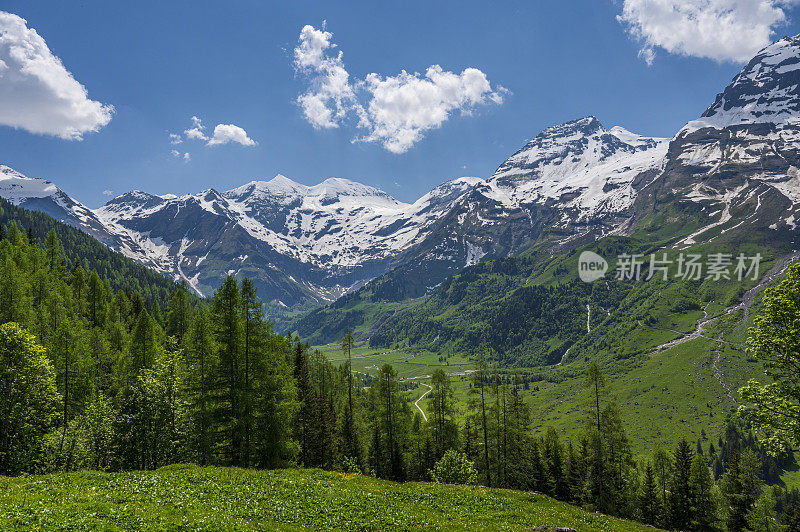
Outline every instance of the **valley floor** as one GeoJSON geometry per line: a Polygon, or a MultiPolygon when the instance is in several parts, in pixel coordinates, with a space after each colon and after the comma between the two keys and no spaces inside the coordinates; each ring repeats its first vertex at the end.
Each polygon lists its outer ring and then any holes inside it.
{"type": "Polygon", "coordinates": [[[414,483],[400,484],[358,475],[299,469],[264,471],[179,465],[148,472],[105,473],[89,472],[0,479],[0,530],[11,530],[399,530],[529,530],[536,527],[569,527],[585,532],[654,530],[646,526],[589,512],[538,494],[474,487],[414,483]]]}

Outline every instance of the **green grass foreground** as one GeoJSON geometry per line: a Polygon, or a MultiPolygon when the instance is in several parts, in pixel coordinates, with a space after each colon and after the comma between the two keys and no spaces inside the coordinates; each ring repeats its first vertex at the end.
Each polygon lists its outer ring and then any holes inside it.
{"type": "Polygon", "coordinates": [[[104,473],[90,472],[11,478],[0,477],[0,530],[201,530],[216,531],[239,530],[523,530],[538,526],[570,527],[582,531],[627,531],[654,530],[649,527],[585,511],[542,495],[487,488],[416,483],[399,484],[364,476],[300,469],[265,471],[179,465],[148,472],[104,473]]]}

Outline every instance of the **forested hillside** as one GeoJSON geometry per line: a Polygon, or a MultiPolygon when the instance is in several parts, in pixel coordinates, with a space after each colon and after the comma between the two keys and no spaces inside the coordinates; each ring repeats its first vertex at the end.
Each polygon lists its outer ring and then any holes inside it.
{"type": "Polygon", "coordinates": [[[445,280],[426,297],[398,302],[393,300],[389,288],[397,282],[392,272],[328,306],[301,316],[286,326],[316,344],[328,343],[353,328],[358,339],[376,347],[399,347],[415,351],[424,349],[447,353],[472,353],[489,348],[503,365],[523,367],[547,366],[588,357],[607,366],[641,355],[692,330],[706,308],[710,316],[739,303],[746,291],[757,284],[778,259],[791,251],[779,242],[768,243],[754,238],[693,245],[678,250],[668,245],[677,240],[652,241],[647,234],[634,237],[611,237],[563,253],[550,253],[548,248],[537,246],[517,256],[480,262],[445,280]],[[738,279],[733,258],[725,276],[679,277],[678,256],[710,257],[723,252],[729,257],[761,255],[756,279],[748,276],[738,279]],[[610,267],[604,279],[588,284],[578,279],[578,258],[583,251],[591,251],[607,258],[610,267]],[[640,256],[642,261],[639,279],[618,278],[619,256],[640,256]],[[649,275],[650,256],[667,254],[670,264],[667,274],[649,275]]]}
{"type": "MultiPolygon", "coordinates": [[[[92,263],[76,249],[71,264],[54,227],[41,239],[20,229],[15,219],[0,234],[0,474],[42,473],[88,469],[117,471],[154,469],[176,463],[267,468],[304,466],[367,474],[390,480],[474,484],[540,492],[593,510],[679,529],[700,529],[735,517],[749,524],[795,506],[797,493],[764,486],[764,481],[778,482],[783,472],[797,467],[791,454],[774,459],[750,433],[748,425],[733,418],[724,439],[716,444],[698,439],[695,449],[684,438],[670,455],[660,449],[640,463],[635,460],[617,402],[606,393],[607,379],[595,364],[589,365],[586,386],[593,400],[581,408],[584,421],[561,435],[552,428],[534,435],[530,404],[523,399],[530,383],[480,355],[469,378],[468,402],[459,405],[451,377],[440,369],[428,378],[427,416],[414,401],[421,381],[401,379],[389,363],[372,375],[350,372],[354,335],[347,333],[340,344],[344,362],[338,366],[297,338],[273,333],[252,282],[228,277],[209,302],[192,300],[182,288],[172,291],[168,299],[148,301],[137,292],[130,293],[82,265],[92,263]]],[[[577,288],[541,288],[541,300],[569,302],[560,290],[577,288]]],[[[452,295],[456,280],[443,293],[452,295]]]]}
{"type": "Polygon", "coordinates": [[[116,290],[121,289],[131,294],[137,292],[146,300],[152,303],[156,301],[165,302],[171,293],[178,289],[178,285],[166,277],[110,249],[82,231],[57,221],[48,215],[41,212],[18,207],[0,197],[0,225],[7,228],[13,221],[32,243],[44,244],[52,230],[60,242],[60,252],[66,266],[71,267],[80,264],[84,272],[96,271],[101,278],[108,281],[110,286],[116,290]]]}

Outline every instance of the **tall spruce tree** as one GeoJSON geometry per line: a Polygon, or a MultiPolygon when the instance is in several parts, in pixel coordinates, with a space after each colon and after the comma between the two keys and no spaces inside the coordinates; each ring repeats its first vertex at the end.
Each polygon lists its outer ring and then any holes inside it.
{"type": "Polygon", "coordinates": [[[717,507],[714,492],[714,484],[708,464],[703,456],[699,454],[695,454],[691,468],[690,484],[692,489],[692,529],[699,531],[711,531],[716,529],[717,515],[717,507]]]}
{"type": "Polygon", "coordinates": [[[694,517],[692,502],[693,498],[692,494],[691,473],[694,454],[688,442],[684,438],[678,444],[673,457],[673,473],[670,485],[668,504],[669,519],[672,528],[679,530],[686,530],[690,528],[694,517]]]}
{"type": "Polygon", "coordinates": [[[234,277],[228,276],[214,295],[212,309],[214,328],[215,344],[219,347],[220,375],[223,391],[217,404],[215,416],[224,433],[223,452],[227,462],[232,465],[239,465],[242,460],[242,433],[241,384],[242,380],[241,361],[242,329],[240,311],[240,292],[238,282],[234,277]]]}
{"type": "Polygon", "coordinates": [[[661,521],[662,508],[660,491],[657,485],[654,472],[652,465],[649,463],[645,466],[644,477],[639,496],[639,514],[643,522],[656,527],[661,521]]]}

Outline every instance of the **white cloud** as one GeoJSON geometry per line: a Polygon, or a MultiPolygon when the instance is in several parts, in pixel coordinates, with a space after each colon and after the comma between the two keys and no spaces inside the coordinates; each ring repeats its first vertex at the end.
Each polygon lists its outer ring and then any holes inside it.
{"type": "Polygon", "coordinates": [[[208,141],[207,145],[211,146],[225,144],[232,142],[238,143],[244,146],[255,146],[256,142],[249,137],[244,129],[238,126],[231,124],[218,124],[214,129],[213,137],[208,141]]]}
{"type": "Polygon", "coordinates": [[[357,126],[367,131],[354,141],[379,142],[392,153],[404,153],[422,138],[426,131],[438,128],[456,111],[467,115],[478,105],[502,102],[505,89],[498,86],[493,89],[485,74],[476,68],[467,68],[461,74],[445,71],[438,65],[431,65],[423,75],[404,71],[395,76],[382,76],[376,73],[368,74],[365,79],[352,81],[344,65],[342,52],[334,53],[331,33],[308,25],[301,30],[298,46],[294,49],[294,65],[297,70],[307,76],[310,87],[296,99],[307,121],[317,128],[338,128],[349,115],[357,118],[357,126]]]}
{"type": "Polygon", "coordinates": [[[114,195],[114,194],[113,190],[105,189],[107,190],[103,190],[102,194],[110,197],[114,195]]]}
{"type": "Polygon", "coordinates": [[[89,99],[86,88],[80,84],[49,49],[44,39],[33,29],[27,27],[27,21],[14,14],[0,11],[0,124],[23,129],[32,133],[50,135],[70,140],[81,140],[84,134],[97,131],[109,123],[114,110],[113,106],[89,99]]]}
{"type": "Polygon", "coordinates": [[[181,158],[186,162],[190,161],[191,158],[190,153],[186,152],[181,155],[181,152],[177,150],[174,149],[170,151],[171,155],[176,158],[181,158]]]}
{"type": "Polygon", "coordinates": [[[175,145],[179,144],[183,142],[183,140],[180,134],[170,133],[169,135],[171,144],[175,145]]]}
{"type": "Polygon", "coordinates": [[[184,130],[184,133],[188,139],[201,140],[206,141],[208,139],[204,132],[205,128],[202,124],[202,120],[196,116],[192,116],[191,119],[194,127],[184,130]]]}
{"type": "Polygon", "coordinates": [[[444,71],[438,64],[428,68],[424,76],[403,71],[398,76],[382,78],[377,74],[368,74],[365,84],[371,98],[367,107],[370,121],[370,133],[363,140],[381,142],[386,149],[394,153],[403,153],[420,140],[425,131],[439,128],[455,109],[467,114],[475,106],[489,102],[502,103],[502,94],[498,91],[493,91],[485,74],[476,68],[467,68],[460,74],[444,71]]]}
{"type": "MultiPolygon", "coordinates": [[[[218,124],[214,129],[212,137],[208,137],[205,132],[206,127],[202,124],[202,120],[196,116],[191,116],[192,127],[183,131],[188,140],[198,140],[206,142],[206,146],[213,146],[231,143],[232,142],[238,143],[244,146],[255,146],[257,143],[247,135],[246,131],[242,128],[233,124],[218,124]]],[[[179,144],[182,140],[175,141],[176,139],[181,139],[180,135],[174,134],[170,134],[171,144],[179,144]]],[[[186,153],[186,159],[188,160],[190,154],[186,153]]]]}
{"type": "Polygon", "coordinates": [[[359,114],[363,112],[356,99],[354,90],[349,80],[349,74],[344,66],[341,50],[336,54],[327,54],[327,51],[337,46],[331,42],[332,34],[323,30],[318,30],[307,24],[301,31],[299,38],[300,43],[295,49],[295,67],[309,76],[311,87],[297,99],[307,120],[316,128],[336,128],[349,110],[356,110],[359,114]]]}
{"type": "Polygon", "coordinates": [[[775,29],[786,22],[786,9],[797,4],[800,0],[624,0],[622,12],[617,18],[624,25],[631,36],[643,44],[638,56],[650,64],[654,63],[657,47],[672,54],[712,59],[721,62],[746,62],[760,50],[772,41],[775,29]]]}

